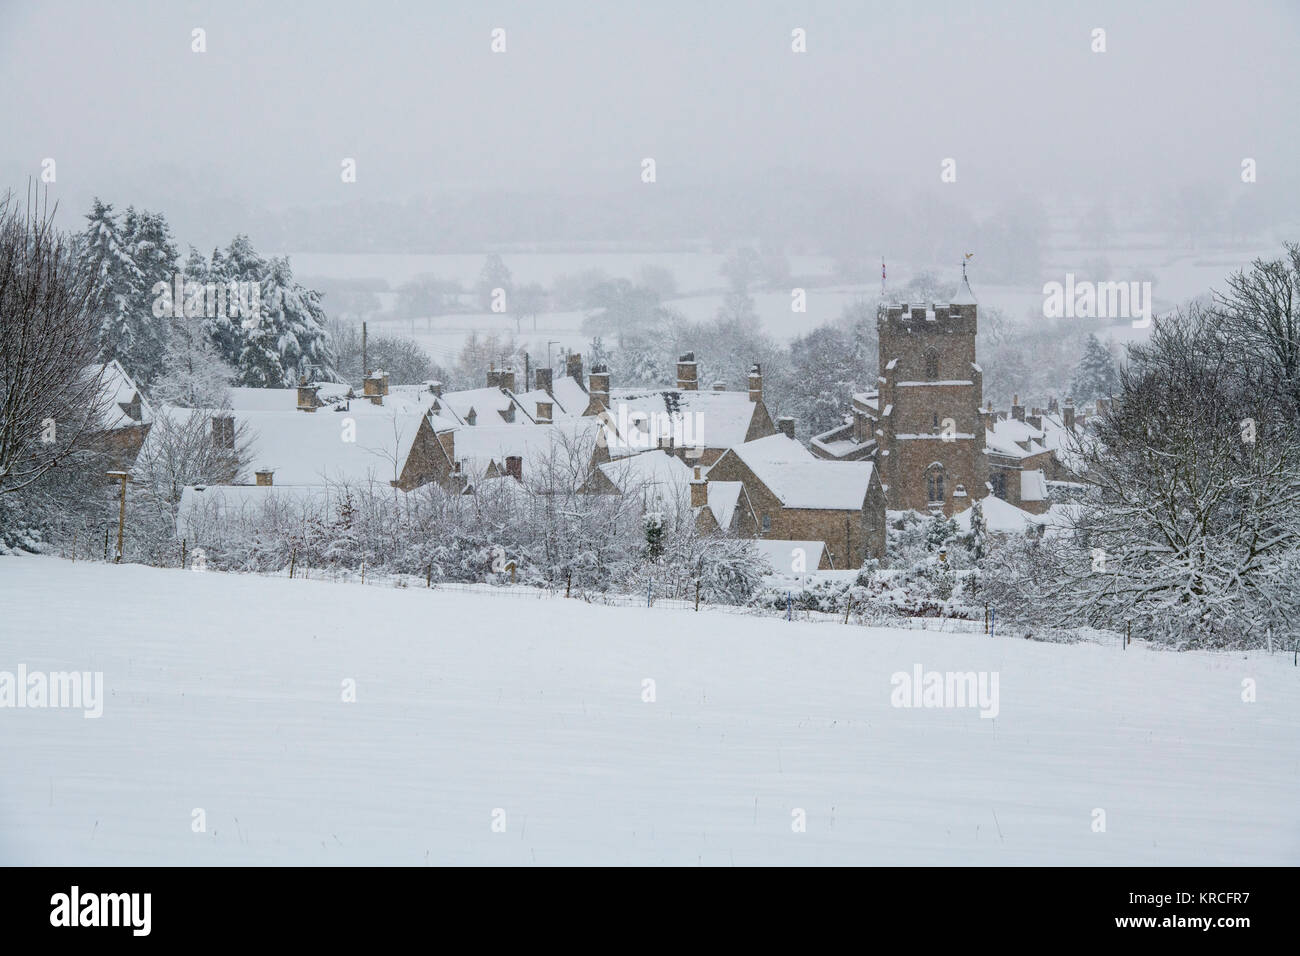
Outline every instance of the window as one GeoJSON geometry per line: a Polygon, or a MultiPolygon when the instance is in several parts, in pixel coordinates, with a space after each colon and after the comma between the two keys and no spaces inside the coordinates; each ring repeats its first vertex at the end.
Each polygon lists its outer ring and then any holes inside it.
{"type": "Polygon", "coordinates": [[[996,472],[990,476],[994,496],[1004,500],[1006,499],[1006,475],[1002,472],[996,472]]]}
{"type": "Polygon", "coordinates": [[[924,358],[925,360],[925,375],[927,379],[933,380],[939,378],[939,358],[937,350],[933,347],[926,350],[924,358]]]}
{"type": "Polygon", "coordinates": [[[771,530],[771,519],[769,515],[765,514],[762,517],[762,531],[768,534],[771,530]]]}
{"type": "Polygon", "coordinates": [[[930,466],[926,473],[926,479],[927,501],[932,503],[945,501],[943,466],[936,464],[930,466]]]}

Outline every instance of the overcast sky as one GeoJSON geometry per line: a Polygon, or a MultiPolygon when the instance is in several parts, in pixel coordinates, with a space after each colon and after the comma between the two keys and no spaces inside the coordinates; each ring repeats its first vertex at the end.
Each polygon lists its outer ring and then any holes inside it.
{"type": "Polygon", "coordinates": [[[655,157],[659,183],[763,182],[771,170],[876,182],[903,191],[938,181],[942,158],[956,158],[959,184],[978,197],[1015,187],[1039,195],[1158,190],[1180,181],[1236,181],[1243,156],[1256,158],[1260,177],[1295,177],[1300,165],[1300,2],[1191,3],[773,2],[407,2],[0,2],[0,185],[22,188],[46,156],[57,159],[56,194],[80,206],[88,194],[162,209],[177,190],[275,207],[369,197],[403,198],[448,189],[605,189],[638,182],[642,157],[655,157]],[[340,183],[340,160],[356,158],[358,183],[340,183]],[[807,30],[807,54],[790,51],[794,28],[807,30]],[[206,29],[207,53],[191,52],[191,30],[206,29]],[[506,30],[507,53],[491,53],[491,30],[506,30]],[[1092,53],[1092,29],[1105,28],[1107,53],[1092,53]]]}

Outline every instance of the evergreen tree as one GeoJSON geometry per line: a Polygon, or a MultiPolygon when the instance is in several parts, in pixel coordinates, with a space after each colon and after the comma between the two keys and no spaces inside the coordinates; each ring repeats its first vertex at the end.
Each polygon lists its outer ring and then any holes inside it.
{"type": "MultiPolygon", "coordinates": [[[[314,379],[334,378],[334,357],[318,294],[294,282],[288,258],[274,258],[269,261],[267,273],[261,284],[260,312],[254,321],[239,323],[245,338],[237,366],[240,383],[254,387],[287,387],[303,376],[314,379]]],[[[233,257],[227,257],[228,268],[233,257]]]]}
{"type": "Polygon", "coordinates": [[[1075,401],[1081,403],[1091,401],[1097,398],[1110,396],[1115,390],[1118,380],[1116,367],[1109,352],[1096,336],[1090,334],[1087,340],[1083,357],[1077,367],[1071,387],[1075,401]]]}
{"type": "Polygon", "coordinates": [[[123,363],[145,381],[153,381],[163,370],[169,323],[169,316],[152,314],[156,287],[171,288],[177,267],[177,251],[163,214],[136,210],[129,206],[122,227],[122,241],[140,274],[129,307],[133,341],[123,363]]]}
{"type": "Polygon", "coordinates": [[[132,258],[123,228],[111,205],[94,198],[91,212],[86,217],[88,224],[78,241],[80,264],[92,281],[91,307],[99,322],[100,359],[104,361],[119,359],[132,376],[143,377],[143,370],[136,367],[134,351],[140,338],[138,318],[133,314],[135,305],[142,292],[143,275],[132,258]]]}

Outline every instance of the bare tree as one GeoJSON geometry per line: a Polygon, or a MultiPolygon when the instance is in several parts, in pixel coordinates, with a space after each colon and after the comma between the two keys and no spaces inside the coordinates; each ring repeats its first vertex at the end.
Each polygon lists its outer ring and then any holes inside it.
{"type": "Polygon", "coordinates": [[[103,406],[99,388],[102,369],[95,367],[98,325],[90,307],[90,282],[77,266],[70,237],[53,229],[53,213],[19,205],[12,192],[0,199],[0,495],[16,492],[32,485],[61,461],[66,461],[88,445],[102,418],[103,406]]]}

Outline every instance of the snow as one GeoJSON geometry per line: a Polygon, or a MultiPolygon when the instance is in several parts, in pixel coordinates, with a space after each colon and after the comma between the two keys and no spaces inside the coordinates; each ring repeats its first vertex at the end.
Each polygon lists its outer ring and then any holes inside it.
{"type": "Polygon", "coordinates": [[[623,493],[637,492],[644,495],[647,506],[669,511],[685,506],[689,499],[689,485],[693,470],[676,457],[657,448],[637,454],[622,457],[598,466],[601,472],[623,493]]]}
{"type": "Polygon", "coordinates": [[[723,529],[729,529],[734,518],[743,488],[743,483],[735,481],[719,481],[709,481],[706,487],[709,507],[719,527],[723,529]]]}
{"type": "Polygon", "coordinates": [[[726,453],[736,455],[787,508],[853,510],[862,508],[874,471],[874,463],[829,461],[816,458],[796,441],[780,433],[736,446],[726,453]]]}
{"type": "Polygon", "coordinates": [[[100,371],[98,403],[103,407],[104,430],[109,431],[119,428],[151,423],[153,419],[153,410],[134,381],[117,360],[109,360],[100,371]],[[140,397],[141,417],[138,421],[127,414],[124,406],[129,406],[136,397],[140,397]]]}
{"type": "Polygon", "coordinates": [[[521,458],[523,480],[529,481],[552,463],[560,465],[556,472],[573,480],[576,488],[587,476],[587,470],[602,428],[596,419],[567,419],[550,425],[533,425],[521,427],[504,423],[457,427],[453,435],[454,459],[465,463],[470,474],[482,475],[492,461],[504,469],[505,458],[516,456],[521,458]]]}
{"type": "Polygon", "coordinates": [[[1022,501],[1044,501],[1049,499],[1048,489],[1044,473],[1041,469],[1021,471],[1021,493],[1020,497],[1022,501]]]}
{"type": "Polygon", "coordinates": [[[666,389],[613,388],[610,392],[610,413],[621,422],[624,406],[629,419],[638,414],[662,416],[667,412],[688,416],[698,415],[692,422],[698,422],[704,448],[726,448],[744,443],[757,405],[749,400],[748,391],[694,391],[666,389]]]}
{"type": "Polygon", "coordinates": [[[1294,865],[1300,861],[1300,783],[1294,749],[1300,730],[1300,690],[1288,655],[1154,652],[1101,644],[1051,645],[1017,639],[802,622],[686,610],[604,607],[564,600],[353,585],[21,557],[0,559],[0,669],[103,671],[105,702],[98,720],[73,710],[4,709],[0,762],[13,769],[0,783],[0,860],[13,865],[639,864],[1294,865]],[[998,673],[999,716],[983,720],[975,710],[893,708],[891,676],[926,669],[998,673]],[[1258,701],[1241,702],[1244,677],[1258,682],[1258,701]],[[791,831],[794,809],[807,813],[807,833],[791,831]],[[1094,807],[1106,811],[1106,833],[1092,832],[1094,807]],[[344,680],[356,681],[356,703],[341,702],[344,680]],[[646,678],[655,680],[656,702],[641,700],[646,678]],[[191,828],[195,807],[206,813],[204,833],[191,828]],[[506,832],[491,831],[497,808],[505,812],[506,832]]]}
{"type": "Polygon", "coordinates": [[[519,406],[509,392],[498,387],[484,387],[475,389],[446,392],[437,399],[439,405],[452,411],[457,418],[467,424],[471,410],[476,413],[475,424],[479,426],[508,425],[514,426],[533,425],[536,407],[519,406]],[[513,422],[507,422],[504,416],[512,406],[515,412],[513,422]]]}
{"type": "Polygon", "coordinates": [[[192,546],[196,540],[191,529],[196,526],[208,527],[208,522],[223,523],[230,519],[251,521],[273,505],[280,506],[295,514],[310,514],[326,519],[332,518],[338,493],[327,485],[269,486],[247,485],[208,485],[204,486],[186,486],[182,491],[177,518],[177,538],[188,538],[192,546]]]}
{"type": "MultiPolygon", "coordinates": [[[[987,529],[993,532],[1019,533],[1030,527],[1042,524],[1042,519],[995,496],[990,495],[980,500],[987,529]]],[[[973,506],[953,515],[953,520],[962,532],[969,532],[973,506]]]]}
{"type": "MultiPolygon", "coordinates": [[[[298,409],[297,388],[268,388],[236,387],[230,389],[229,407],[236,411],[284,411],[298,409]]],[[[317,397],[321,402],[342,401],[350,387],[345,384],[332,383],[312,383],[318,386],[317,397]]]]}

